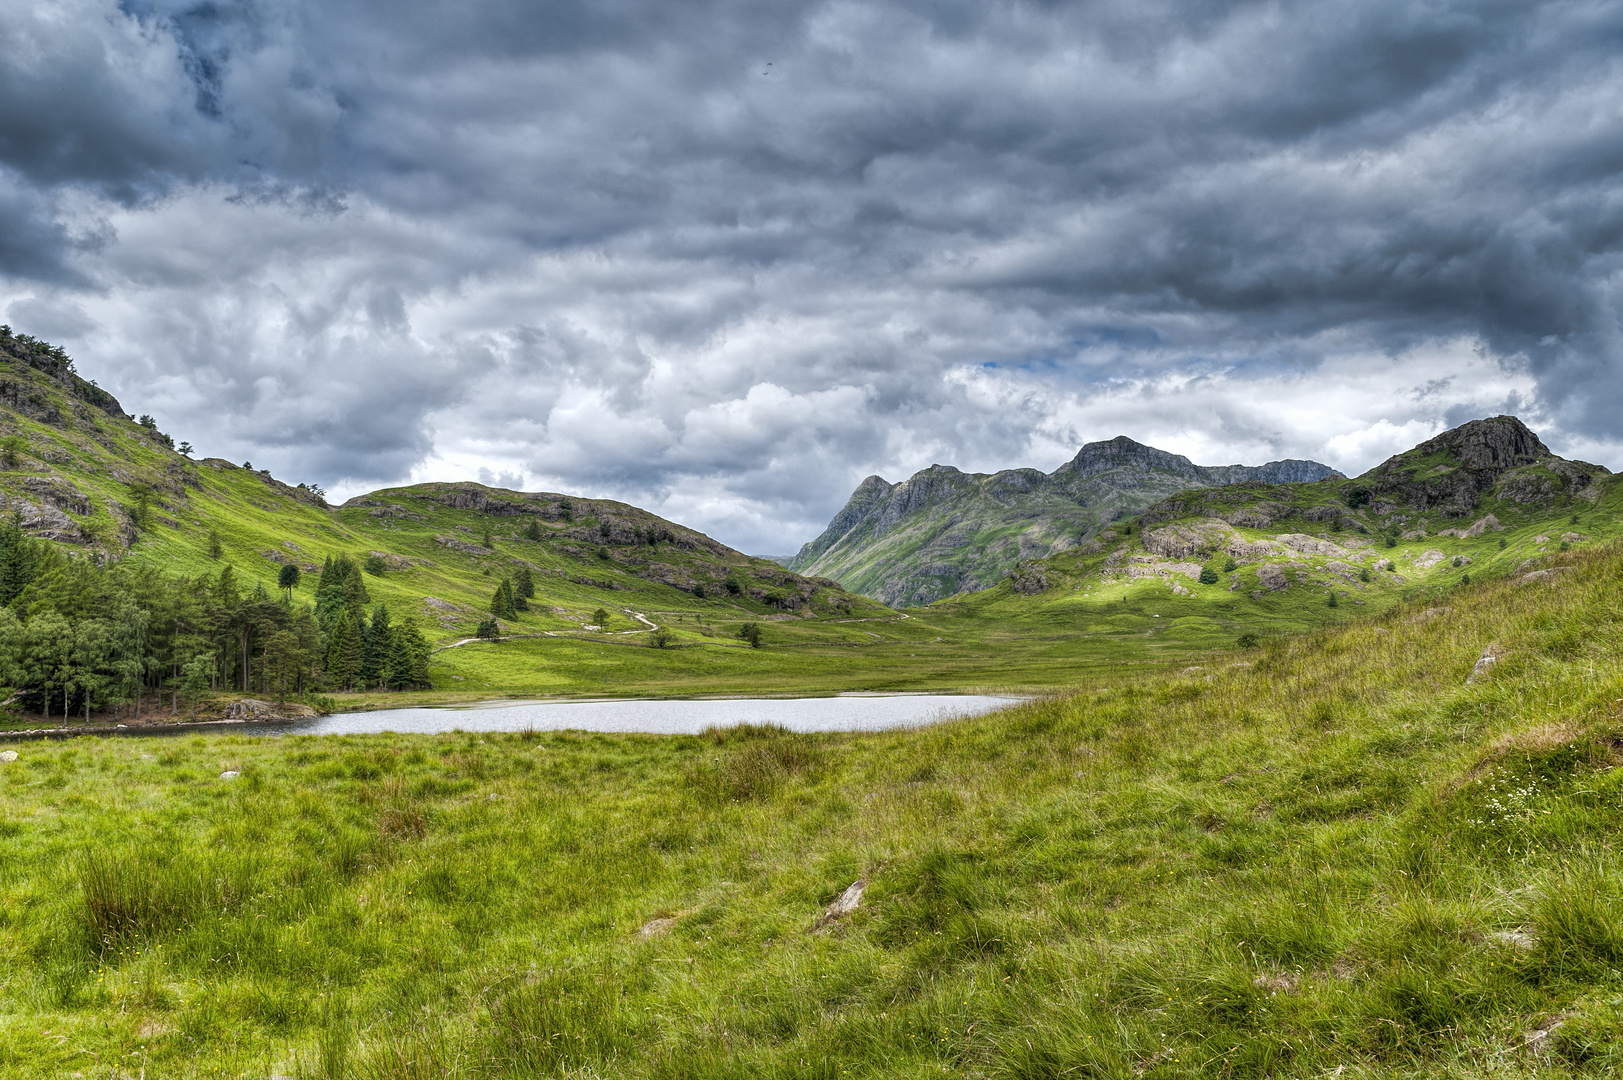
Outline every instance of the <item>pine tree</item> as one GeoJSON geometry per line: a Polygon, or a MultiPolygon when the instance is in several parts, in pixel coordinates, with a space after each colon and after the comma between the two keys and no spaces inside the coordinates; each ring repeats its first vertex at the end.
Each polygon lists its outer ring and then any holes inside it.
{"type": "Polygon", "coordinates": [[[499,619],[504,618],[510,619],[516,617],[512,584],[509,579],[503,578],[493,594],[489,609],[492,615],[499,619]]]}
{"type": "Polygon", "coordinates": [[[346,610],[340,616],[333,630],[328,647],[326,669],[329,682],[337,688],[348,689],[353,686],[362,666],[363,658],[363,645],[360,621],[354,613],[346,610]]]}
{"type": "Polygon", "coordinates": [[[41,546],[21,532],[19,519],[14,515],[11,520],[0,526],[0,604],[10,605],[33,580],[40,563],[41,546]]]}
{"type": "Polygon", "coordinates": [[[538,523],[533,517],[525,528],[524,535],[527,540],[534,541],[540,541],[542,537],[541,531],[538,523]]]}
{"type": "Polygon", "coordinates": [[[528,567],[521,567],[514,576],[513,581],[514,594],[516,598],[529,599],[535,597],[535,588],[531,571],[528,567]]]}
{"type": "Polygon", "coordinates": [[[427,670],[429,653],[429,646],[414,621],[408,618],[395,627],[392,634],[389,652],[384,671],[384,681],[388,688],[400,690],[431,685],[427,670]]]}
{"type": "Polygon", "coordinates": [[[386,604],[380,602],[374,610],[371,619],[363,624],[363,654],[361,667],[358,676],[363,685],[368,686],[384,682],[385,669],[393,642],[393,630],[386,604]]]}

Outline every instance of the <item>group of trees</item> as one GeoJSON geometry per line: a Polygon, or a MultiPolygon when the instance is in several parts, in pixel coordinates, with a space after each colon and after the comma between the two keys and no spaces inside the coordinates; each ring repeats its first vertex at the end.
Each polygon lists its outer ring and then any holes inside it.
{"type": "Polygon", "coordinates": [[[520,567],[515,575],[503,577],[495,590],[488,606],[489,616],[481,621],[476,630],[476,637],[493,640],[499,638],[501,631],[499,620],[515,618],[520,612],[529,611],[529,600],[535,596],[535,588],[531,571],[528,567],[520,567]]]}
{"type": "Polygon", "coordinates": [[[323,569],[314,606],[294,603],[290,584],[283,578],[284,595],[272,595],[261,585],[246,586],[232,566],[194,578],[176,577],[146,563],[121,562],[106,568],[27,537],[14,521],[0,525],[0,681],[12,687],[24,705],[48,715],[88,717],[93,709],[132,707],[135,716],[153,698],[194,701],[204,691],[227,688],[280,697],[312,690],[427,686],[428,643],[411,620],[395,621],[382,603],[370,609],[358,565],[346,557],[329,560],[323,569]]]}
{"type": "Polygon", "coordinates": [[[515,618],[519,612],[529,611],[528,601],[535,596],[535,588],[531,571],[528,567],[521,567],[512,577],[504,576],[496,588],[489,606],[490,614],[496,618],[515,618]]]}

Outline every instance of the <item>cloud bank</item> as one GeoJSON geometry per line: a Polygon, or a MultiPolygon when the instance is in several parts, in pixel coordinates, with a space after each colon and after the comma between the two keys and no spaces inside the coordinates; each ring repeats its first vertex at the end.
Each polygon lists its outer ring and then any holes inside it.
{"type": "Polygon", "coordinates": [[[864,474],[898,478],[938,460],[976,469],[1059,465],[1084,441],[1124,433],[1211,464],[1312,456],[1354,473],[1450,424],[1501,410],[1519,412],[1557,449],[1622,467],[1623,4],[1584,2],[914,2],[730,3],[299,0],[28,0],[0,8],[0,312],[16,328],[63,344],[100,383],[198,448],[348,493],[413,479],[473,478],[632,500],[752,551],[787,552],[818,531],[864,474]]]}

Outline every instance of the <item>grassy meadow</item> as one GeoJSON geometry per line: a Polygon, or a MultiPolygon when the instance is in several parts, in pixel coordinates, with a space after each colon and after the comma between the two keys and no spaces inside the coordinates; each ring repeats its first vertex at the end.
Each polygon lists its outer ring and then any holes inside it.
{"type": "Polygon", "coordinates": [[[540,734],[280,738],[217,736],[0,743],[20,756],[0,769],[0,1074],[21,1077],[1124,1077],[1615,1075],[1623,1061],[1623,873],[1614,842],[1623,821],[1622,547],[1556,555],[1566,568],[1531,581],[1476,582],[1434,601],[1209,658],[1199,669],[1128,679],[1104,668],[1067,691],[985,717],[899,733],[806,735],[754,727],[683,737],[540,734]],[[855,910],[829,917],[828,907],[857,881],[865,886],[855,910]],[[1466,681],[1486,648],[1498,661],[1466,681]]]}

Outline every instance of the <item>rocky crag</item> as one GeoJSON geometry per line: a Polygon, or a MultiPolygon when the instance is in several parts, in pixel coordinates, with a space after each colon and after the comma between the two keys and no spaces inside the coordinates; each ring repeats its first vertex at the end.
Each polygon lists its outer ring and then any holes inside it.
{"type": "Polygon", "coordinates": [[[897,484],[873,475],[864,480],[821,535],[803,547],[790,562],[790,569],[839,581],[846,588],[894,606],[912,606],[993,586],[1022,562],[1097,543],[1096,535],[1112,523],[1183,490],[1246,483],[1274,484],[1312,482],[1340,475],[1328,466],[1311,461],[1285,460],[1258,466],[1198,466],[1186,458],[1123,438],[1086,444],[1073,459],[1049,474],[1035,469],[1011,469],[992,474],[970,474],[946,465],[934,465],[897,484]]]}

